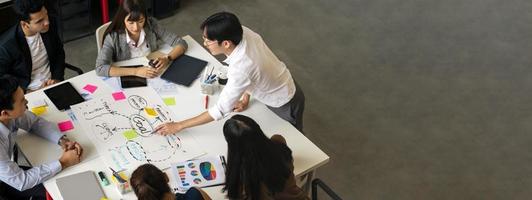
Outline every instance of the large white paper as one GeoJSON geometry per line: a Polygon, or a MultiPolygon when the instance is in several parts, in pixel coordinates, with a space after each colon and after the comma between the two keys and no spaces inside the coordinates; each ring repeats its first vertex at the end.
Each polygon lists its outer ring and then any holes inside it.
{"type": "Polygon", "coordinates": [[[108,95],[91,100],[71,107],[77,119],[107,165],[116,170],[125,170],[132,171],[142,164],[147,163],[151,163],[162,169],[168,168],[173,163],[188,160],[203,155],[204,152],[193,137],[185,133],[180,133],[175,135],[163,136],[153,133],[153,130],[160,124],[175,120],[175,116],[152,88],[147,87],[133,88],[123,92],[126,98],[121,98],[121,95],[108,95]]]}

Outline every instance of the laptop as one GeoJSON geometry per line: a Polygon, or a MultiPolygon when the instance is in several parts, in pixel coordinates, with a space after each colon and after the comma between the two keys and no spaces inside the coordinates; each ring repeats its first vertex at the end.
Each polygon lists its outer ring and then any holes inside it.
{"type": "Polygon", "coordinates": [[[96,176],[95,172],[89,171],[83,172],[67,176],[56,179],[56,183],[59,190],[63,199],[68,200],[72,199],[81,200],[99,200],[106,197],[96,176]]]}

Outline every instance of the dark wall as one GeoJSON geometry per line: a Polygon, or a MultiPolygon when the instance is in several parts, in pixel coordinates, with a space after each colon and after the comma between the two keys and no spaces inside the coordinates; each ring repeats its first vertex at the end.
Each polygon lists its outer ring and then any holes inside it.
{"type": "Polygon", "coordinates": [[[4,32],[6,30],[10,27],[15,23],[16,23],[16,16],[14,11],[12,7],[12,2],[7,2],[0,5],[0,33],[4,32]]]}

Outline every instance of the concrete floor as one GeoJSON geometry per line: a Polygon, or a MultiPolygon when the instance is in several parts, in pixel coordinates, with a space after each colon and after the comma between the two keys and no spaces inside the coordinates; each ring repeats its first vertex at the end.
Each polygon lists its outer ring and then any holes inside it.
{"type": "MultiPolygon", "coordinates": [[[[285,62],[303,89],[307,98],[305,117],[305,131],[308,137],[331,157],[330,163],[320,169],[318,175],[345,199],[529,199],[532,195],[532,127],[532,103],[532,59],[532,1],[520,0],[442,0],[293,0],[246,1],[226,0],[182,0],[182,8],[172,17],[160,21],[171,30],[182,35],[191,34],[196,40],[202,41],[198,25],[213,12],[224,10],[236,13],[244,24],[261,34],[278,57],[285,62]]],[[[65,44],[68,62],[92,71],[97,53],[94,36],[65,44]]]]}

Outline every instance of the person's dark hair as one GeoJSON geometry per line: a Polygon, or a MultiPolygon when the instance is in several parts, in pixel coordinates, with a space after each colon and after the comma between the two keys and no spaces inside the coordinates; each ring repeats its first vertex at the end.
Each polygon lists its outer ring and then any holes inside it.
{"type": "MultiPolygon", "coordinates": [[[[143,0],[124,0],[121,6],[119,6],[118,10],[113,19],[111,23],[104,33],[103,38],[105,39],[106,35],[113,32],[121,32],[125,31],[125,27],[124,20],[128,14],[129,16],[128,21],[138,21],[143,15],[146,19],[146,25],[148,22],[147,17],[148,17],[146,8],[143,0]]],[[[103,44],[103,39],[102,42],[103,44]]]]}
{"type": "Polygon", "coordinates": [[[220,12],[214,14],[209,17],[201,24],[200,28],[203,32],[205,29],[207,39],[212,40],[217,40],[219,45],[225,40],[231,41],[234,45],[238,45],[242,39],[243,31],[242,26],[237,16],[232,13],[226,12],[220,12]]]}
{"type": "Polygon", "coordinates": [[[145,164],[138,167],[133,173],[130,180],[132,188],[139,200],[161,200],[167,193],[171,192],[171,190],[167,183],[168,179],[164,172],[160,170],[155,166],[151,164],[145,164]]]}
{"type": "Polygon", "coordinates": [[[19,88],[19,84],[17,80],[15,78],[8,75],[4,75],[0,77],[0,111],[3,110],[11,110],[13,109],[14,99],[14,95],[18,88],[19,88]]]}
{"type": "Polygon", "coordinates": [[[226,191],[230,199],[259,199],[261,194],[261,184],[265,185],[268,190],[273,194],[283,191],[286,180],[287,180],[292,172],[290,166],[278,145],[269,139],[254,120],[246,116],[240,115],[235,115],[227,120],[224,125],[223,130],[225,138],[228,144],[228,154],[226,176],[226,183],[223,190],[226,191]]]}
{"type": "Polygon", "coordinates": [[[35,13],[41,11],[44,5],[44,0],[15,0],[13,8],[14,8],[15,12],[18,16],[19,20],[29,22],[30,20],[30,14],[35,13]]]}

